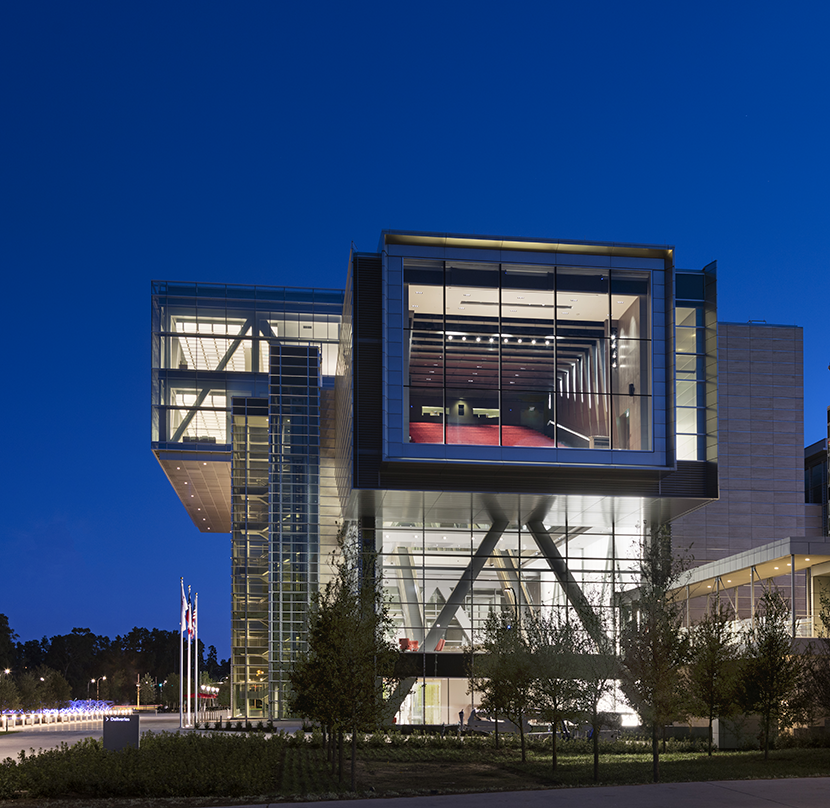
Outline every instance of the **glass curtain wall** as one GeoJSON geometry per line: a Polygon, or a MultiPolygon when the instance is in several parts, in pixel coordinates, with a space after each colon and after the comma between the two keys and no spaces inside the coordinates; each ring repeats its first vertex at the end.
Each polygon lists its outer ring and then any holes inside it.
{"type": "MultiPolygon", "coordinates": [[[[388,520],[382,525],[382,559],[385,590],[401,651],[460,652],[480,640],[483,626],[491,610],[512,609],[520,615],[530,610],[549,615],[556,611],[569,620],[580,620],[578,608],[573,605],[544,552],[527,527],[509,523],[492,548],[487,543],[491,526],[465,523],[402,523],[388,520]],[[483,545],[486,549],[480,570],[471,581],[470,569],[475,556],[480,556],[483,545]]],[[[613,638],[617,630],[619,594],[637,584],[638,525],[618,525],[605,528],[572,525],[565,523],[544,525],[574,580],[613,638]]],[[[447,679],[421,679],[404,701],[399,716],[400,723],[456,723],[459,712],[476,699],[466,694],[466,683],[447,679]]]]}
{"type": "Polygon", "coordinates": [[[233,714],[248,718],[286,718],[285,694],[290,666],[297,653],[305,649],[307,611],[319,578],[320,520],[320,423],[321,359],[317,348],[272,344],[270,353],[271,393],[269,399],[234,399],[232,408],[233,430],[232,475],[232,648],[233,714]]]}
{"type": "Polygon", "coordinates": [[[308,609],[319,579],[320,523],[320,467],[321,435],[320,423],[321,357],[317,348],[273,345],[271,356],[271,412],[270,498],[272,593],[271,685],[273,689],[269,717],[286,718],[289,714],[285,700],[291,664],[297,653],[306,649],[308,609]]]}
{"type": "Polygon", "coordinates": [[[271,341],[276,340],[283,344],[316,346],[321,353],[324,376],[335,376],[343,292],[334,290],[301,289],[153,282],[153,299],[153,441],[169,444],[230,444],[230,400],[234,397],[266,396],[271,341]]]}
{"type": "Polygon", "coordinates": [[[652,445],[651,408],[650,272],[630,270],[601,271],[511,264],[407,260],[404,264],[405,296],[407,313],[406,340],[408,434],[410,442],[560,448],[650,450],[652,445]]]}
{"type": "Polygon", "coordinates": [[[704,308],[702,304],[695,306],[690,304],[676,307],[675,347],[676,379],[676,414],[677,460],[706,460],[706,397],[704,308]]]}
{"type": "Polygon", "coordinates": [[[268,652],[270,615],[269,568],[269,400],[234,398],[232,408],[232,609],[231,644],[232,714],[253,717],[265,715],[268,702],[268,652]]]}

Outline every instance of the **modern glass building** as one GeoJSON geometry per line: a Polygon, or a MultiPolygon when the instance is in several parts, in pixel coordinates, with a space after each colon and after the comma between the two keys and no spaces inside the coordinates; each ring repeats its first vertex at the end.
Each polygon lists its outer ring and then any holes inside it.
{"type": "Polygon", "coordinates": [[[492,607],[564,611],[590,628],[597,610],[613,630],[624,593],[636,585],[636,551],[649,526],[676,521],[718,498],[718,355],[715,265],[696,271],[676,270],[672,247],[384,231],[376,253],[352,253],[344,291],[153,283],[153,451],[199,530],[231,534],[233,712],[250,718],[286,716],[286,676],[295,654],[304,647],[306,610],[341,536],[350,536],[377,552],[402,654],[415,655],[417,674],[399,693],[401,723],[450,723],[469,700],[461,650],[472,643],[492,607]]]}
{"type": "Polygon", "coordinates": [[[231,534],[232,694],[234,712],[253,718],[275,714],[289,661],[302,647],[307,604],[325,571],[320,562],[335,548],[339,507],[334,480],[333,409],[342,291],[163,282],[152,286],[152,373],[153,451],[199,531],[231,534]]]}

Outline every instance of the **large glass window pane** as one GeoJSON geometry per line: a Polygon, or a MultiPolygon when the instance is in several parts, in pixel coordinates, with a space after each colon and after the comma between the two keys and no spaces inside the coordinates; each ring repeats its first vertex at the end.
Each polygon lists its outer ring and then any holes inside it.
{"type": "Polygon", "coordinates": [[[637,340],[619,339],[613,332],[609,341],[610,359],[611,393],[634,395],[647,395],[651,394],[650,385],[650,369],[651,365],[650,352],[651,341],[645,340],[637,340]]]}
{"type": "Polygon", "coordinates": [[[676,351],[679,353],[704,353],[704,329],[684,328],[677,327],[676,332],[676,351]]]}
{"type": "Polygon", "coordinates": [[[651,450],[650,410],[651,406],[651,398],[647,396],[612,396],[612,448],[623,450],[651,450]]]}
{"type": "Polygon", "coordinates": [[[414,443],[444,443],[444,417],[445,411],[443,386],[437,386],[435,390],[422,387],[414,387],[410,389],[409,400],[409,440],[414,443]]]}
{"type": "Polygon", "coordinates": [[[557,392],[556,401],[557,430],[556,437],[558,446],[572,448],[610,449],[611,445],[609,422],[609,396],[598,394],[577,394],[566,383],[562,383],[557,392]]]}
{"type": "Polygon", "coordinates": [[[701,382],[678,380],[676,388],[677,394],[677,407],[705,407],[705,385],[701,382]]]}
{"type": "Polygon", "coordinates": [[[648,272],[613,269],[611,275],[610,297],[612,326],[618,329],[619,339],[650,339],[650,323],[649,312],[650,304],[649,283],[650,277],[648,272]]]}
{"type": "Polygon", "coordinates": [[[505,390],[502,399],[502,444],[506,446],[523,446],[552,447],[556,446],[553,416],[553,393],[549,390],[505,390]]]}
{"type": "Polygon", "coordinates": [[[497,390],[483,387],[476,389],[471,386],[467,389],[448,389],[446,396],[447,420],[447,444],[484,445],[499,445],[499,402],[497,390]]]}
{"type": "Polygon", "coordinates": [[[705,432],[705,409],[701,408],[696,408],[678,407],[676,411],[677,415],[677,433],[701,433],[705,432]]]}

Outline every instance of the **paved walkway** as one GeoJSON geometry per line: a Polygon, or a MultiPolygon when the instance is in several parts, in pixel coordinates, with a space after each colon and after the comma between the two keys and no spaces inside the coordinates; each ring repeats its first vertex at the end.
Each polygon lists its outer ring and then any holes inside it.
{"type": "Polygon", "coordinates": [[[719,781],[700,783],[658,784],[634,786],[600,787],[419,797],[302,803],[273,803],[273,808],[332,808],[465,808],[702,808],[828,808],[830,804],[830,777],[744,781],[719,781]]]}

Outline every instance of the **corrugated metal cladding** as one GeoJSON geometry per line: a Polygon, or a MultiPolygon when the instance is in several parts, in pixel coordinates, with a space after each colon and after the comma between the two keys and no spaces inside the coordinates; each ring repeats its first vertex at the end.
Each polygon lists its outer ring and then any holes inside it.
{"type": "Polygon", "coordinates": [[[354,488],[379,488],[379,476],[382,448],[382,265],[381,255],[358,255],[353,256],[353,356],[354,378],[354,488]]]}
{"type": "Polygon", "coordinates": [[[660,492],[662,496],[688,496],[710,498],[717,498],[719,494],[718,481],[718,469],[716,463],[699,461],[678,461],[676,470],[668,475],[661,481],[660,492]]]}

